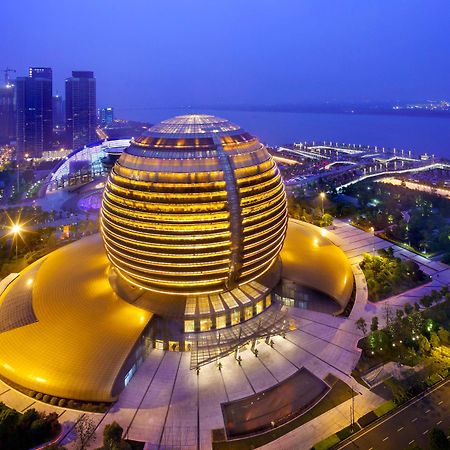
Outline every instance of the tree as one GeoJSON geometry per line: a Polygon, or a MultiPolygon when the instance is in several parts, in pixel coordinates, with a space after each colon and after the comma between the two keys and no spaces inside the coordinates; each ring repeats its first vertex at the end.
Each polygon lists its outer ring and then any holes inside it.
{"type": "Polygon", "coordinates": [[[325,213],[322,217],[322,223],[324,227],[329,226],[333,224],[333,220],[334,220],[333,216],[331,214],[325,213]]]}
{"type": "Polygon", "coordinates": [[[449,450],[450,448],[450,443],[445,433],[442,429],[437,428],[433,428],[430,433],[430,450],[449,450]]]}
{"type": "Polygon", "coordinates": [[[410,303],[406,303],[404,306],[404,310],[406,315],[408,315],[412,313],[414,309],[412,305],[410,303]]]}
{"type": "Polygon", "coordinates": [[[450,341],[450,332],[444,328],[442,327],[440,327],[437,333],[439,338],[441,342],[447,345],[450,341]]]}
{"type": "Polygon", "coordinates": [[[114,450],[119,449],[121,444],[122,438],[123,429],[115,420],[112,424],[108,424],[105,428],[103,434],[103,446],[104,450],[114,450]]]}
{"type": "Polygon", "coordinates": [[[86,450],[88,442],[93,443],[95,440],[95,434],[94,434],[96,426],[92,418],[85,414],[81,415],[75,425],[76,439],[76,450],[86,450]]]}
{"type": "Polygon", "coordinates": [[[441,343],[439,336],[434,332],[431,332],[430,335],[430,343],[432,348],[436,348],[440,347],[441,343]]]}
{"type": "Polygon", "coordinates": [[[361,317],[356,321],[356,325],[359,330],[363,333],[364,337],[366,336],[367,332],[367,323],[365,319],[361,317]]]}
{"type": "Polygon", "coordinates": [[[424,336],[420,334],[418,345],[419,343],[419,349],[422,354],[430,353],[431,347],[429,340],[424,336]]]}
{"type": "Polygon", "coordinates": [[[50,444],[43,448],[43,450],[67,450],[66,447],[61,446],[58,444],[50,444]]]}
{"type": "Polygon", "coordinates": [[[378,317],[376,316],[375,315],[372,319],[371,323],[371,327],[370,328],[372,332],[374,332],[378,330],[378,317]]]}

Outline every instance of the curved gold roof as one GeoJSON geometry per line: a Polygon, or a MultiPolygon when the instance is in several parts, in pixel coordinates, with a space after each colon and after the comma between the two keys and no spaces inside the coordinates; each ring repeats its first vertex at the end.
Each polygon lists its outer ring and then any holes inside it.
{"type": "Polygon", "coordinates": [[[299,284],[323,292],[331,297],[344,309],[350,298],[354,284],[352,268],[349,261],[344,252],[327,238],[328,231],[307,223],[289,219],[288,229],[283,248],[280,254],[282,259],[282,277],[299,284]]]}
{"type": "Polygon", "coordinates": [[[109,286],[107,269],[109,265],[100,236],[99,234],[82,239],[58,250],[28,267],[12,282],[0,296],[0,305],[11,295],[20,295],[23,301],[30,303],[37,320],[0,333],[0,376],[28,389],[59,397],[90,401],[114,401],[119,392],[115,392],[115,383],[124,363],[152,314],[137,308],[120,299],[109,286]]]}

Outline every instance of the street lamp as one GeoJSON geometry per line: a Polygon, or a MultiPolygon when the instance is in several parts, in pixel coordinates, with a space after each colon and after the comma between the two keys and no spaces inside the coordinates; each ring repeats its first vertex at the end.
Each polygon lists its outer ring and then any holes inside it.
{"type": "Polygon", "coordinates": [[[17,223],[13,223],[11,227],[10,232],[13,236],[14,241],[15,240],[16,260],[18,259],[18,239],[20,235],[20,234],[23,230],[23,228],[21,224],[17,223]]]}
{"type": "Polygon", "coordinates": [[[375,236],[374,232],[375,232],[373,225],[371,228],[370,226],[370,231],[372,234],[373,239],[372,244],[372,254],[376,253],[375,252],[375,236]]]}
{"type": "Polygon", "coordinates": [[[323,192],[321,192],[320,195],[321,200],[322,212],[322,217],[324,214],[324,201],[326,194],[323,192]]]}

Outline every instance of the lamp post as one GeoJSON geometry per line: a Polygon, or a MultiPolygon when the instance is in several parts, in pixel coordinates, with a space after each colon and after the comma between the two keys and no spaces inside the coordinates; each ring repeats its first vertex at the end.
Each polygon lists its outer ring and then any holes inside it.
{"type": "Polygon", "coordinates": [[[326,195],[324,192],[321,192],[320,195],[321,200],[322,212],[322,217],[324,214],[324,199],[326,195]]]}
{"type": "Polygon", "coordinates": [[[15,239],[15,245],[16,261],[18,258],[18,239],[22,230],[23,230],[22,226],[18,223],[14,223],[11,227],[11,231],[10,232],[13,236],[14,241],[15,239]]]}
{"type": "Polygon", "coordinates": [[[370,231],[372,234],[372,255],[374,255],[375,251],[375,237],[374,230],[375,232],[373,225],[371,228],[370,226],[370,231]]]}

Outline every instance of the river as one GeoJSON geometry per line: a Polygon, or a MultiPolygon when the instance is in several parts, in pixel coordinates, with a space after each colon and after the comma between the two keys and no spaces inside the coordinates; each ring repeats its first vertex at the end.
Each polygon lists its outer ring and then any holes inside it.
{"type": "Polygon", "coordinates": [[[164,109],[116,110],[116,115],[121,118],[144,121],[152,123],[177,115],[191,113],[204,113],[226,118],[238,124],[248,131],[256,135],[264,142],[271,145],[280,145],[294,142],[311,141],[321,142],[326,141],[355,144],[372,145],[411,150],[415,153],[426,153],[450,159],[450,118],[382,115],[308,113],[274,112],[256,112],[225,110],[196,110],[187,108],[181,109],[164,109]]]}

